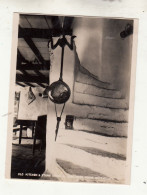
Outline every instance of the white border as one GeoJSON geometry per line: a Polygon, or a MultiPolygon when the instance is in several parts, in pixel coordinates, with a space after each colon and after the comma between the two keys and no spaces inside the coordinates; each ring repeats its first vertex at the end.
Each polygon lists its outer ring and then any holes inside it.
{"type": "Polygon", "coordinates": [[[40,194],[81,194],[111,194],[120,194],[146,195],[147,193],[147,173],[147,140],[147,119],[146,115],[147,105],[147,81],[146,77],[147,73],[147,29],[146,25],[147,17],[147,1],[143,0],[113,0],[115,1],[107,0],[77,0],[73,1],[67,0],[39,0],[33,1],[27,0],[23,1],[17,0],[0,0],[0,16],[1,20],[0,31],[0,54],[1,64],[0,79],[1,89],[0,112],[1,135],[0,138],[0,152],[1,156],[0,167],[0,182],[2,194],[33,194],[31,193],[40,194]],[[94,16],[113,17],[120,17],[139,18],[139,28],[137,60],[136,88],[135,99],[135,114],[134,118],[133,141],[132,177],[130,186],[98,184],[80,184],[47,182],[35,181],[25,182],[27,181],[9,180],[5,180],[5,160],[6,148],[7,126],[8,101],[9,93],[9,82],[11,49],[12,27],[12,22],[13,12],[26,12],[51,14],[80,15],[94,16]]]}

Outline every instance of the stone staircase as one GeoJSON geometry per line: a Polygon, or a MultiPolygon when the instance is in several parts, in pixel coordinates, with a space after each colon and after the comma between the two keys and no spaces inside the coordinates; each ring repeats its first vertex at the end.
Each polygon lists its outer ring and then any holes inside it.
{"type": "Polygon", "coordinates": [[[120,91],[108,89],[105,89],[101,87],[99,87],[95,85],[82,82],[80,78],[78,78],[76,82],[75,81],[75,85],[74,88],[75,92],[81,93],[82,92],[84,94],[94,95],[95,96],[107,98],[121,99],[121,95],[120,91]]]}
{"type": "Polygon", "coordinates": [[[55,152],[56,165],[54,169],[55,171],[53,175],[56,178],[61,181],[82,182],[111,183],[125,183],[126,173],[126,155],[127,139],[128,117],[128,107],[126,101],[121,96],[121,92],[113,88],[111,84],[99,81],[97,78],[82,67],[78,67],[78,71],[76,75],[73,91],[73,101],[68,104],[68,112],[65,106],[65,112],[74,116],[74,120],[73,124],[74,130],[65,130],[64,124],[61,125],[56,143],[55,152]]]}
{"type": "Polygon", "coordinates": [[[125,183],[125,177],[126,155],[126,138],[121,138],[109,137],[98,135],[90,134],[85,132],[68,130],[61,129],[59,133],[55,148],[56,154],[56,165],[55,172],[53,176],[57,178],[61,181],[85,182],[109,183],[125,183]]]}
{"type": "Polygon", "coordinates": [[[73,107],[71,104],[72,113],[75,117],[74,125],[74,129],[75,129],[97,133],[104,135],[123,137],[127,137],[128,119],[128,105],[125,99],[121,95],[120,91],[113,88],[113,86],[109,83],[104,82],[100,81],[97,77],[93,75],[87,70],[78,63],[76,70],[74,87],[73,94],[73,107]]]}

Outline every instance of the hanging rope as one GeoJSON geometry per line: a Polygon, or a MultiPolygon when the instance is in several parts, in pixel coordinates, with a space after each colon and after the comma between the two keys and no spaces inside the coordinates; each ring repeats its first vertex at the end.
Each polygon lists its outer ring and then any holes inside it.
{"type": "Polygon", "coordinates": [[[65,103],[64,103],[59,117],[57,113],[56,103],[54,103],[55,107],[55,110],[57,121],[56,129],[55,134],[55,141],[56,141],[59,128],[60,120],[61,122],[61,117],[63,113],[63,111],[65,107],[65,103]]]}

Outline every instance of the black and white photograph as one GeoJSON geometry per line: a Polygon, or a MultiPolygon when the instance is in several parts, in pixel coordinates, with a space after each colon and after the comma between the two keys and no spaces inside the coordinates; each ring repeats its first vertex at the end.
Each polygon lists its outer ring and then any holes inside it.
{"type": "Polygon", "coordinates": [[[133,132],[132,120],[134,103],[131,97],[131,90],[134,90],[134,83],[131,83],[134,68],[136,64],[132,59],[136,59],[133,52],[134,44],[136,47],[136,19],[131,18],[118,18],[100,17],[57,15],[47,15],[23,13],[15,13],[18,19],[13,29],[15,37],[12,37],[12,42],[15,46],[13,52],[13,65],[11,69],[11,75],[15,80],[9,87],[14,89],[10,100],[13,107],[13,124],[8,126],[8,133],[10,149],[9,154],[10,163],[8,163],[10,168],[9,178],[14,179],[24,179],[41,180],[71,182],[81,182],[115,184],[130,184],[132,140],[133,132]]]}

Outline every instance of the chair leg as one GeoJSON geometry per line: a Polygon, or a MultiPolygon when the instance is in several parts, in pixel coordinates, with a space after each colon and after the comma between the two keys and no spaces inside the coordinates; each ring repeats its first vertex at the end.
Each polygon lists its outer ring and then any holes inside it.
{"type": "Polygon", "coordinates": [[[42,138],[40,141],[40,148],[39,149],[41,154],[42,148],[42,138]]]}
{"type": "Polygon", "coordinates": [[[34,133],[33,146],[33,156],[35,152],[36,137],[36,128],[34,126],[34,133]]]}
{"type": "Polygon", "coordinates": [[[34,125],[32,128],[32,139],[34,135],[34,125]]]}
{"type": "Polygon", "coordinates": [[[19,138],[19,144],[21,144],[22,131],[22,125],[20,125],[20,129],[19,138]]]}

